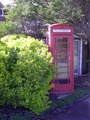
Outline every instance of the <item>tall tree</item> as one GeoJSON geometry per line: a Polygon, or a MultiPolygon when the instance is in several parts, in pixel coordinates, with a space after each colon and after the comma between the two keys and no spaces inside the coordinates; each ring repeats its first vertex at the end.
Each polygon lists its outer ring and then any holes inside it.
{"type": "MultiPolygon", "coordinates": [[[[47,5],[44,4],[44,9],[43,7],[38,11],[41,15],[44,21],[50,23],[54,23],[59,22],[68,23],[74,27],[74,34],[75,34],[80,37],[81,37],[84,42],[88,42],[87,43],[89,46],[89,58],[88,58],[90,61],[90,0],[45,0],[43,1],[47,1],[47,5]]],[[[90,65],[89,63],[89,67],[90,69],[90,65]]],[[[42,3],[43,5],[43,2],[42,3]]]]}
{"type": "MultiPolygon", "coordinates": [[[[20,22],[20,25],[21,23],[23,29],[25,29],[25,22],[26,20],[31,22],[32,24],[34,21],[34,24],[48,23],[50,24],[59,22],[68,23],[74,26],[74,34],[75,34],[83,38],[83,40],[88,42],[89,46],[89,60],[90,58],[90,0],[13,0],[15,1],[15,5],[11,10],[9,19],[10,18],[11,18],[18,23],[20,22]]],[[[33,32],[38,29],[35,28],[35,29],[31,31],[33,32]]],[[[37,33],[37,32],[38,31],[34,32],[37,33]]]]}
{"type": "Polygon", "coordinates": [[[21,32],[35,37],[42,36],[41,32],[40,31],[42,26],[42,22],[40,17],[38,15],[37,8],[36,8],[34,3],[33,0],[29,1],[30,0],[14,0],[14,6],[10,8],[7,16],[6,16],[8,21],[9,20],[10,20],[14,22],[17,26],[17,27],[21,28],[21,32]]]}

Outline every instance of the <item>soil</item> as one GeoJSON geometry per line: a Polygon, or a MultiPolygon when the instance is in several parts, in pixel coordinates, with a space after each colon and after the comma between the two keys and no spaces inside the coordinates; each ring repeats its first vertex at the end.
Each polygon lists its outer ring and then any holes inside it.
{"type": "Polygon", "coordinates": [[[22,107],[18,107],[14,109],[12,106],[1,106],[0,109],[0,120],[19,120],[20,117],[20,120],[32,120],[33,118],[34,117],[35,117],[32,112],[27,109],[26,109],[22,107]],[[28,118],[31,118],[29,119],[21,119],[22,117],[25,118],[23,117],[28,116],[28,118]],[[15,117],[16,115],[16,119],[15,117]]]}

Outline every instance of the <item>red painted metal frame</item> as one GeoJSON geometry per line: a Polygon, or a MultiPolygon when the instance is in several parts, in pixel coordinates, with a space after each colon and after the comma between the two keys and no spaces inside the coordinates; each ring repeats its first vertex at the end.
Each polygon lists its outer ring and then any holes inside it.
{"type": "MultiPolygon", "coordinates": [[[[66,50],[70,53],[66,53],[66,56],[68,56],[67,59],[67,66],[63,66],[60,68],[67,68],[67,72],[58,72],[58,69],[56,75],[56,79],[52,80],[53,85],[54,83],[54,87],[51,91],[51,93],[58,94],[62,93],[66,93],[73,92],[74,90],[74,44],[73,31],[73,27],[65,24],[54,24],[50,26],[49,25],[47,32],[47,37],[46,35],[47,41],[48,46],[49,44],[49,50],[51,51],[52,55],[54,58],[54,63],[56,67],[58,63],[63,64],[59,62],[61,61],[57,59],[57,55],[56,55],[55,51],[62,50],[66,50]],[[69,48],[58,48],[58,45],[57,38],[67,38],[67,39],[67,44],[69,48]],[[63,74],[67,74],[68,77],[64,79],[63,79],[59,77],[59,78],[58,80],[58,75],[62,75],[63,74]],[[61,79],[63,82],[63,80],[67,80],[68,83],[62,84],[64,83],[59,83],[59,79],[61,79]]],[[[58,57],[63,56],[61,53],[59,56],[58,54],[58,57]]],[[[66,43],[62,43],[65,44],[66,44],[66,43]]]]}

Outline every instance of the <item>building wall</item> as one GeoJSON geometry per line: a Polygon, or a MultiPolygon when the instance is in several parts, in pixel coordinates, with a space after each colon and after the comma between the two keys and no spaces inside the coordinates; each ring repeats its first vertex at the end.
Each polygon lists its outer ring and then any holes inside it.
{"type": "Polygon", "coordinates": [[[4,7],[2,3],[0,1],[0,22],[4,22],[5,20],[5,15],[4,17],[5,10],[3,10],[3,6],[4,7]]]}

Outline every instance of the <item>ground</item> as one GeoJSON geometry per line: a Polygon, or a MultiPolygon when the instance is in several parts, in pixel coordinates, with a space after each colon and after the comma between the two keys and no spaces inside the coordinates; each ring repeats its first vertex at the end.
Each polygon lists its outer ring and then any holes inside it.
{"type": "MultiPolygon", "coordinates": [[[[33,113],[27,109],[23,108],[24,107],[19,107],[15,109],[10,106],[1,106],[0,109],[0,120],[89,120],[90,118],[90,113],[89,115],[90,109],[90,94],[86,94],[88,95],[85,94],[86,97],[85,99],[83,95],[83,99],[80,99],[79,102],[75,102],[71,104],[73,105],[70,105],[64,109],[62,109],[58,108],[58,107],[48,112],[48,111],[42,116],[37,116],[33,113]]],[[[86,88],[89,92],[90,88],[90,76],[82,76],[84,77],[78,76],[80,77],[75,77],[75,92],[77,89],[86,90],[86,88]]]]}
{"type": "Polygon", "coordinates": [[[46,120],[90,120],[90,97],[88,98],[86,98],[79,102],[70,106],[66,109],[62,110],[61,111],[57,109],[58,110],[52,113],[53,114],[48,114],[45,119],[46,120]]]}

